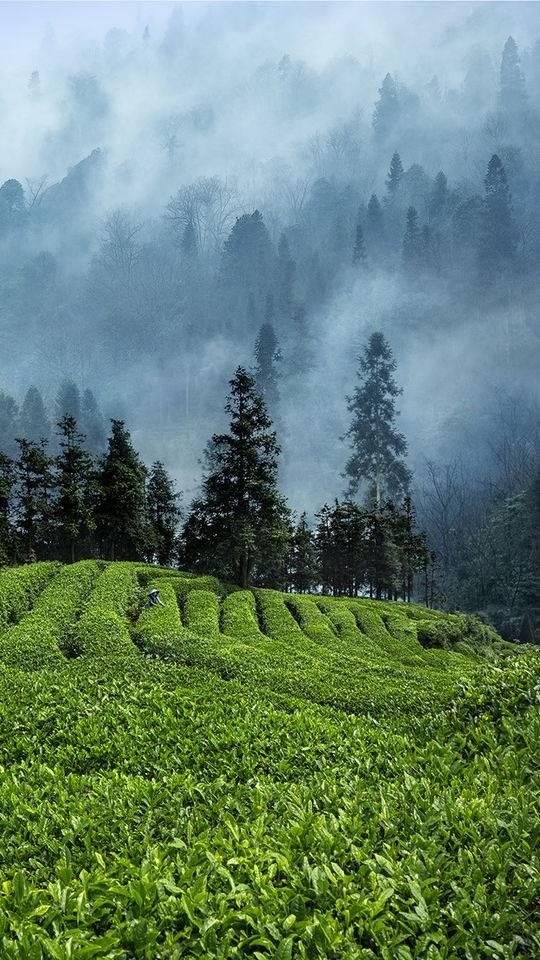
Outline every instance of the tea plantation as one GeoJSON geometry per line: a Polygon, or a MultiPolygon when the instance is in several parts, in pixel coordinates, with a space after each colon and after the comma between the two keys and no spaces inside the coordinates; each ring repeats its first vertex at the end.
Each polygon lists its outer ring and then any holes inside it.
{"type": "Polygon", "coordinates": [[[473,618],[396,603],[239,590],[215,579],[137,564],[84,561],[68,567],[46,562],[0,571],[0,960],[167,960],[213,958],[387,960],[540,957],[539,777],[538,770],[540,663],[535,653],[515,649],[473,618]],[[147,591],[157,585],[164,607],[146,608],[147,591]]]}

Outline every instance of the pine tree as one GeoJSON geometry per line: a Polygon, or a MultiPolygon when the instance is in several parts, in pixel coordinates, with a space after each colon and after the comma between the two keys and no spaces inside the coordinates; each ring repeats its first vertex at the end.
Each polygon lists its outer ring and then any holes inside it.
{"type": "Polygon", "coordinates": [[[395,151],[391,159],[389,171],[386,181],[386,184],[390,201],[395,199],[402,181],[404,173],[403,167],[399,153],[395,151]]]}
{"type": "Polygon", "coordinates": [[[56,468],[55,485],[55,500],[53,512],[61,556],[73,563],[76,559],[77,545],[85,544],[89,549],[89,541],[95,529],[93,514],[93,461],[83,446],[85,437],[77,431],[77,422],[74,417],[66,415],[57,423],[60,452],[55,461],[56,468]]]}
{"type": "Polygon", "coordinates": [[[385,240],[384,219],[382,208],[376,194],[372,194],[367,207],[366,230],[370,247],[374,247],[380,250],[385,240]]]}
{"type": "Polygon", "coordinates": [[[5,564],[15,557],[14,533],[11,520],[12,510],[12,492],[15,482],[14,462],[4,454],[0,452],[0,566],[5,564]]]}
{"type": "Polygon", "coordinates": [[[175,555],[179,520],[181,513],[178,505],[179,495],[175,490],[174,484],[161,461],[156,461],[151,468],[147,486],[147,509],[148,519],[151,535],[151,551],[160,565],[165,566],[171,565],[175,555]]]}
{"type": "Polygon", "coordinates": [[[35,443],[23,438],[18,438],[19,454],[15,467],[17,486],[17,507],[16,512],[24,559],[29,561],[39,557],[44,558],[50,555],[53,538],[51,492],[53,482],[51,468],[52,462],[46,451],[46,442],[35,443]]]}
{"type": "Polygon", "coordinates": [[[111,436],[108,441],[108,449],[101,461],[97,476],[96,533],[102,550],[111,560],[119,559],[132,560],[140,559],[144,556],[148,534],[145,504],[146,497],[145,492],[146,469],[132,445],[130,436],[123,421],[113,419],[111,436]]]}
{"type": "Polygon", "coordinates": [[[411,206],[407,209],[406,222],[406,226],[403,239],[402,252],[402,258],[404,266],[411,270],[418,266],[422,258],[422,240],[420,230],[418,224],[418,215],[416,209],[411,206]]]}
{"type": "Polygon", "coordinates": [[[67,417],[73,417],[78,424],[81,419],[81,401],[79,389],[72,380],[65,379],[61,384],[56,397],[55,403],[56,421],[57,423],[67,417]]]}
{"type": "Polygon", "coordinates": [[[381,332],[372,334],[362,355],[359,359],[359,383],[352,396],[347,398],[349,411],[352,415],[351,425],[345,436],[350,440],[352,454],[345,467],[345,476],[349,481],[348,494],[353,497],[357,494],[362,483],[367,484],[377,507],[382,503],[383,492],[396,499],[406,494],[410,480],[410,474],[404,462],[407,447],[405,439],[395,428],[395,420],[398,413],[395,408],[395,399],[403,392],[396,385],[393,375],[396,365],[390,347],[381,332]]]}
{"type": "Polygon", "coordinates": [[[381,506],[376,506],[367,516],[366,556],[367,554],[366,573],[370,597],[395,599],[399,585],[400,569],[400,552],[394,538],[394,527],[393,508],[388,504],[381,506]]]}
{"type": "Polygon", "coordinates": [[[94,456],[102,454],[105,448],[107,438],[103,418],[94,394],[90,389],[86,389],[83,394],[81,405],[81,424],[82,432],[85,437],[85,446],[94,456]]]}
{"type": "Polygon", "coordinates": [[[397,88],[392,76],[388,73],[385,77],[379,90],[379,98],[375,106],[373,117],[373,127],[376,138],[380,142],[384,141],[393,131],[399,118],[400,109],[397,88]]]}
{"type": "Polygon", "coordinates": [[[353,251],[353,266],[365,266],[367,258],[362,227],[360,222],[356,226],[355,241],[353,251]]]}
{"type": "Polygon", "coordinates": [[[313,343],[304,303],[298,303],[294,309],[291,320],[290,333],[287,344],[287,368],[293,375],[302,375],[308,372],[313,366],[313,343]]]}
{"type": "Polygon", "coordinates": [[[289,544],[289,512],[277,489],[277,459],[280,448],[263,400],[255,390],[255,380],[240,366],[230,382],[231,389],[225,408],[230,417],[229,433],[212,437],[212,456],[209,470],[204,479],[202,497],[193,503],[183,532],[184,560],[191,568],[216,573],[246,588],[252,579],[263,578],[268,568],[276,565],[287,556],[289,544]]]}
{"type": "Polygon", "coordinates": [[[485,194],[482,211],[482,226],[480,239],[479,258],[480,276],[485,281],[490,281],[499,276],[511,273],[515,270],[518,236],[513,217],[511,197],[504,168],[499,157],[495,154],[490,159],[485,180],[485,194]]]}
{"type": "Polygon", "coordinates": [[[500,74],[499,108],[506,120],[513,124],[525,118],[527,103],[524,77],[521,69],[518,48],[513,38],[509,37],[505,44],[502,56],[500,74]]]}
{"type": "Polygon", "coordinates": [[[314,589],[318,581],[317,551],[314,534],[307,522],[306,512],[301,515],[292,537],[289,564],[289,581],[293,591],[299,593],[307,593],[314,589]]]}
{"type": "Polygon", "coordinates": [[[429,213],[429,218],[432,223],[439,225],[444,222],[449,210],[449,195],[447,179],[444,173],[440,171],[435,178],[431,192],[428,205],[429,213]]]}
{"type": "MultiPolygon", "coordinates": [[[[281,355],[273,324],[267,320],[261,327],[255,345],[255,381],[259,392],[269,407],[274,408],[279,398],[278,386],[279,374],[279,366],[281,355]]],[[[267,316],[271,315],[267,308],[267,316]]]]}
{"type": "Polygon", "coordinates": [[[48,441],[50,437],[50,423],[47,416],[44,403],[41,395],[39,391],[35,386],[31,386],[28,390],[24,398],[20,414],[18,429],[18,435],[31,443],[38,443],[43,439],[48,441]]]}
{"type": "Polygon", "coordinates": [[[15,457],[17,448],[15,441],[19,413],[17,404],[13,397],[0,390],[0,452],[9,457],[15,457]]]}

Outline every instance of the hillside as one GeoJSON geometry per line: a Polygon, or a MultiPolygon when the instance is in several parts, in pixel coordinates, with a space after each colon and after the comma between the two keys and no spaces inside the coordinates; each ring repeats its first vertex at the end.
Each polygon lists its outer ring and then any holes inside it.
{"type": "Polygon", "coordinates": [[[537,806],[538,660],[533,655],[509,656],[509,647],[476,621],[414,605],[240,590],[217,580],[138,564],[85,561],[72,566],[44,563],[0,571],[0,875],[0,955],[7,960],[114,958],[121,960],[176,960],[181,957],[234,958],[382,958],[386,960],[537,956],[540,943],[534,912],[539,890],[537,806]],[[155,582],[165,607],[145,608],[146,593],[155,582]]]}

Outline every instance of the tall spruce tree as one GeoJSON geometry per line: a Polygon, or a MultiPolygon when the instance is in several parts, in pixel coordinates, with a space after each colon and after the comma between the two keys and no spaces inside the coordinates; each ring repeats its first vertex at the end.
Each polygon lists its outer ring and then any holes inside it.
{"type": "Polygon", "coordinates": [[[151,466],[147,487],[147,512],[150,531],[150,549],[152,554],[162,566],[171,565],[176,554],[178,530],[178,525],[181,513],[178,503],[179,495],[175,490],[174,484],[161,461],[157,461],[151,466]]]}
{"type": "Polygon", "coordinates": [[[372,120],[374,132],[377,140],[381,142],[385,141],[393,131],[399,119],[400,108],[397,88],[394,80],[389,72],[385,77],[379,90],[379,97],[376,103],[372,120]]]}
{"type": "Polygon", "coordinates": [[[404,170],[399,153],[395,151],[391,159],[390,166],[386,182],[388,194],[388,199],[391,201],[395,199],[401,184],[404,174],[404,170]]]}
{"type": "Polygon", "coordinates": [[[351,425],[345,436],[350,442],[352,454],[347,462],[344,475],[349,480],[348,495],[356,496],[362,484],[367,485],[369,494],[378,508],[385,494],[395,499],[402,497],[408,488],[411,477],[404,460],[407,448],[404,436],[397,431],[395,424],[397,414],[395,401],[402,391],[397,386],[393,376],[396,365],[389,345],[381,332],[372,334],[359,360],[359,384],[355,389],[353,395],[347,398],[349,411],[352,415],[351,425]]]}
{"type": "Polygon", "coordinates": [[[16,464],[17,496],[17,525],[20,537],[23,558],[28,561],[51,556],[53,540],[53,514],[51,494],[53,484],[52,469],[52,462],[46,451],[46,442],[34,443],[23,438],[18,438],[19,454],[16,464]]]}
{"type": "Polygon", "coordinates": [[[289,581],[293,591],[299,593],[307,593],[314,589],[318,582],[318,575],[317,552],[314,534],[308,525],[306,513],[301,514],[293,533],[289,561],[289,581]]]}
{"type": "Polygon", "coordinates": [[[524,77],[521,69],[518,49],[513,37],[508,37],[503,50],[500,72],[499,109],[507,122],[514,126],[525,118],[527,102],[524,77]]]}
{"type": "Polygon", "coordinates": [[[78,432],[76,419],[72,416],[66,415],[57,423],[60,452],[56,458],[55,497],[53,512],[60,555],[63,559],[73,563],[81,552],[88,552],[90,547],[90,539],[95,529],[93,513],[93,461],[84,448],[84,436],[78,432]]]}
{"type": "Polygon", "coordinates": [[[288,241],[286,236],[283,232],[279,238],[276,271],[276,320],[282,326],[289,323],[293,307],[294,289],[296,266],[291,254],[288,241]]]}
{"type": "Polygon", "coordinates": [[[255,345],[255,381],[258,390],[270,408],[274,408],[279,398],[278,386],[279,374],[279,366],[281,355],[273,324],[267,320],[261,327],[255,345]]]}
{"type": "Polygon", "coordinates": [[[0,391],[0,452],[7,456],[12,457],[16,456],[17,447],[15,440],[19,413],[17,404],[13,397],[3,391],[0,391]]]}
{"type": "Polygon", "coordinates": [[[412,271],[419,265],[422,259],[422,238],[420,229],[418,223],[418,215],[416,209],[411,205],[407,211],[405,232],[404,232],[402,248],[402,260],[405,268],[412,271]]]}
{"type": "Polygon", "coordinates": [[[384,217],[382,208],[376,194],[372,194],[368,203],[367,209],[366,226],[366,233],[370,246],[380,250],[385,240],[384,217]]]}
{"type": "Polygon", "coordinates": [[[15,541],[12,523],[12,493],[15,482],[15,471],[13,461],[4,454],[0,452],[0,566],[5,564],[15,557],[15,541]]]}
{"type": "Polygon", "coordinates": [[[67,417],[73,417],[78,425],[81,420],[81,401],[80,392],[77,386],[73,380],[66,379],[61,382],[56,398],[55,403],[56,423],[67,417]]]}
{"type": "Polygon", "coordinates": [[[229,433],[213,435],[210,469],[204,478],[202,496],[193,503],[183,531],[184,561],[193,568],[218,574],[246,587],[251,580],[265,580],[266,571],[284,560],[289,549],[289,511],[277,488],[277,459],[280,449],[263,398],[256,392],[254,379],[239,366],[230,384],[230,392],[225,408],[230,418],[229,433]]]}
{"type": "Polygon", "coordinates": [[[123,421],[113,419],[111,435],[108,441],[108,449],[99,466],[97,477],[96,534],[103,554],[112,560],[136,560],[144,557],[148,535],[145,488],[146,470],[132,444],[130,435],[123,421]]]}
{"type": "Polygon", "coordinates": [[[355,238],[352,261],[354,266],[360,267],[365,266],[367,259],[364,237],[362,227],[360,222],[358,222],[355,233],[355,238]]]}
{"type": "Polygon", "coordinates": [[[34,386],[31,386],[25,395],[21,409],[18,426],[18,436],[32,443],[39,443],[42,439],[48,441],[50,437],[51,429],[42,396],[38,389],[34,386]]]}
{"type": "Polygon", "coordinates": [[[107,438],[103,417],[93,392],[89,389],[85,389],[82,397],[81,406],[81,428],[85,438],[85,447],[95,456],[100,455],[104,452],[107,438]]]}
{"type": "Polygon", "coordinates": [[[479,265],[481,280],[492,281],[497,277],[508,275],[515,271],[517,254],[518,234],[513,215],[511,196],[504,167],[498,155],[494,154],[490,159],[484,183],[485,187],[485,195],[482,210],[482,222],[479,252],[479,265]]]}

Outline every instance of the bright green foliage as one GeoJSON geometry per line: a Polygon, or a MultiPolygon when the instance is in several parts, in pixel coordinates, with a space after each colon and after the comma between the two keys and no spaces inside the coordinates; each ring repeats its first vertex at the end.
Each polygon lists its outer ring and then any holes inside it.
{"type": "MultiPolygon", "coordinates": [[[[208,960],[510,960],[540,956],[540,937],[534,918],[540,883],[537,744],[540,733],[540,660],[532,654],[502,659],[508,647],[475,619],[391,602],[229,589],[175,572],[128,563],[107,564],[96,580],[98,563],[87,561],[70,567],[49,566],[47,586],[16,613],[22,622],[4,631],[1,643],[35,623],[44,625],[43,639],[54,638],[54,669],[26,672],[4,665],[0,675],[0,957],[4,960],[208,960]],[[147,590],[156,585],[164,607],[144,608],[147,590]],[[448,649],[422,646],[427,633],[444,639],[448,649]],[[136,656],[132,636],[145,656],[136,656]]],[[[25,582],[31,566],[0,573],[0,593],[6,576],[25,582]]]]}
{"type": "Polygon", "coordinates": [[[137,599],[139,590],[135,564],[127,563],[109,564],[100,577],[86,605],[82,616],[75,628],[73,635],[73,647],[77,654],[87,656],[101,656],[130,655],[136,652],[131,637],[126,614],[137,599]]]}
{"type": "Polygon", "coordinates": [[[185,631],[182,625],[175,589],[175,578],[157,577],[155,581],[147,584],[147,590],[156,587],[160,592],[160,599],[164,606],[144,607],[137,621],[135,632],[135,641],[144,653],[149,653],[162,657],[166,657],[179,651],[182,635],[185,631]]]}
{"type": "Polygon", "coordinates": [[[37,597],[51,578],[59,569],[59,564],[52,562],[39,562],[16,568],[4,568],[0,570],[0,631],[4,630],[12,623],[18,622],[30,608],[37,597]]]}
{"type": "Polygon", "coordinates": [[[38,598],[32,610],[19,623],[7,630],[0,639],[0,661],[24,670],[37,670],[61,665],[64,659],[60,647],[69,643],[69,634],[80,609],[98,575],[101,564],[96,561],[85,560],[71,566],[63,567],[61,571],[45,588],[38,598]]]}
{"type": "Polygon", "coordinates": [[[217,637],[219,633],[219,602],[215,593],[207,590],[191,590],[186,597],[184,605],[184,615],[186,625],[190,631],[209,637],[217,637]]]}
{"type": "Polygon", "coordinates": [[[175,581],[175,588],[179,599],[183,601],[192,590],[200,590],[209,591],[221,596],[226,592],[225,586],[216,577],[208,576],[193,577],[193,575],[182,573],[175,581]]]}
{"type": "Polygon", "coordinates": [[[251,591],[236,591],[224,598],[222,608],[222,628],[225,635],[247,641],[264,641],[265,637],[259,628],[255,597],[251,591]]]}

